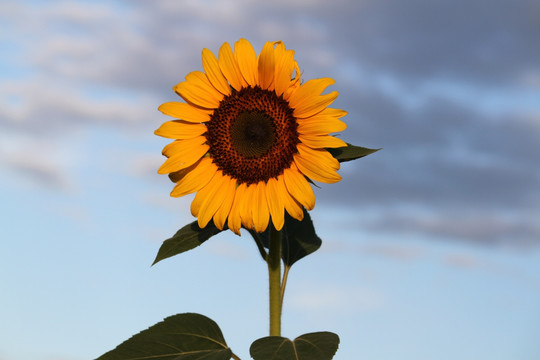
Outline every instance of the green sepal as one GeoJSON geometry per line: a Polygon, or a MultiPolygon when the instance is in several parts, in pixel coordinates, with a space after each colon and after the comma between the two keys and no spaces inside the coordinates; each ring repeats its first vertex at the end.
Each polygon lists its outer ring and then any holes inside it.
{"type": "Polygon", "coordinates": [[[172,316],[135,335],[118,346],[95,360],[113,360],[144,359],[167,360],[229,360],[232,356],[232,351],[227,345],[220,329],[214,321],[202,315],[193,313],[185,313],[172,316]]]}
{"type": "Polygon", "coordinates": [[[348,143],[346,147],[334,148],[327,148],[326,150],[330,152],[333,157],[340,162],[344,162],[354,160],[359,158],[364,157],[380,150],[381,149],[373,149],[352,145],[348,143]]]}
{"type": "MultiPolygon", "coordinates": [[[[312,220],[307,210],[303,208],[304,216],[303,221],[299,221],[293,218],[287,213],[285,213],[285,222],[282,231],[282,258],[285,265],[290,267],[297,261],[319,249],[323,241],[316,235],[312,220]]],[[[255,240],[261,243],[265,248],[269,248],[269,229],[270,225],[263,233],[258,233],[252,230],[248,230],[255,240]]]]}
{"type": "Polygon", "coordinates": [[[337,351],[339,344],[339,336],[330,332],[317,332],[302,335],[293,341],[283,337],[274,336],[261,338],[252,343],[250,350],[250,355],[255,360],[331,360],[337,351]]]}
{"type": "Polygon", "coordinates": [[[197,221],[194,222],[185,226],[181,229],[172,237],[164,241],[160,248],[156,257],[152,265],[153,265],[162,260],[187,251],[192,249],[200,245],[211,237],[221,232],[223,230],[218,229],[212,221],[209,222],[205,228],[200,228],[197,221]]]}

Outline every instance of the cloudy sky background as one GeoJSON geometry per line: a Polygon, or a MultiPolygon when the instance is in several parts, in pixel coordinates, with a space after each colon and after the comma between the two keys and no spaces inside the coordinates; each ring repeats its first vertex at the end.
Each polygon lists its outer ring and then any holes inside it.
{"type": "Polygon", "coordinates": [[[191,198],[169,199],[172,183],[155,172],[163,160],[160,153],[167,141],[152,134],[166,118],[156,110],[160,103],[178,99],[171,89],[191,70],[201,70],[200,52],[205,46],[217,54],[220,44],[246,37],[259,51],[265,41],[281,39],[295,52],[305,79],[333,76],[340,95],[335,106],[348,110],[348,128],[341,137],[354,144],[384,149],[368,157],[342,166],[343,182],[316,189],[317,205],[312,214],[323,248],[293,267],[285,300],[283,335],[292,338],[308,332],[329,330],[338,333],[342,341],[335,360],[364,359],[376,360],[449,359],[532,360],[540,358],[540,67],[540,3],[536,1],[311,0],[289,1],[0,1],[0,344],[0,360],[79,360],[95,358],[136,333],[170,315],[185,312],[199,312],[217,321],[234,352],[247,360],[250,342],[267,334],[266,268],[249,236],[220,235],[197,249],[149,268],[162,241],[193,219],[188,211],[191,198]]]}

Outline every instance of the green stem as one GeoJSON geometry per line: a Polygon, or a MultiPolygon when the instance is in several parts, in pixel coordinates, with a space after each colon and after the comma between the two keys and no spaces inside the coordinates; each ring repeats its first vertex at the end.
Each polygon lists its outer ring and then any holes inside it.
{"type": "Polygon", "coordinates": [[[289,270],[290,270],[290,266],[285,265],[284,270],[281,286],[280,303],[281,308],[283,307],[283,303],[285,290],[287,282],[289,270]]]}
{"type": "Polygon", "coordinates": [[[269,277],[269,299],[270,304],[269,308],[270,314],[270,336],[281,336],[281,232],[276,230],[271,223],[270,226],[270,237],[269,252],[267,258],[269,277]]]}

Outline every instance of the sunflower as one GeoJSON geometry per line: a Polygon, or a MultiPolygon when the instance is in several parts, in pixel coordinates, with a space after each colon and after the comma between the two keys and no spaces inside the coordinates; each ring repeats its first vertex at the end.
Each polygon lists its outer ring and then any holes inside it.
{"type": "Polygon", "coordinates": [[[175,140],[165,146],[162,153],[168,158],[158,170],[159,174],[168,174],[176,185],[170,194],[173,198],[196,192],[190,211],[198,220],[199,227],[203,228],[212,220],[221,231],[226,225],[238,235],[242,226],[260,232],[265,231],[271,220],[275,229],[282,230],[285,212],[297,220],[303,220],[303,209],[312,210],[315,204],[315,196],[309,182],[335,183],[342,179],[337,172],[341,164],[325,149],[347,146],[345,142],[329,134],[344,130],[347,126],[339,119],[346,115],[345,111],[328,107],[338,96],[337,91],[321,94],[334,80],[330,78],[313,79],[301,84],[300,71],[292,50],[287,50],[281,41],[266,43],[258,56],[247,40],[241,39],[234,44],[234,51],[228,43],[222,44],[217,58],[208,48],[202,51],[203,71],[190,72],[173,90],[186,102],[167,102],[158,107],[161,112],[177,119],[164,123],[154,134],[175,140]]]}

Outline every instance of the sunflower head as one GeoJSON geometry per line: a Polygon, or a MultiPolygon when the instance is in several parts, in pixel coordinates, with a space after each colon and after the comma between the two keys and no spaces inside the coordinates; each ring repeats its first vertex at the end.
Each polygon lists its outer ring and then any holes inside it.
{"type": "Polygon", "coordinates": [[[309,180],[333,184],[341,179],[338,173],[339,163],[326,149],[344,147],[347,143],[329,134],[344,130],[347,126],[340,120],[347,112],[327,107],[338,97],[337,91],[321,94],[334,80],[329,78],[316,79],[300,83],[300,71],[292,50],[287,50],[282,42],[267,42],[258,56],[247,40],[241,39],[234,44],[234,51],[228,43],[222,44],[217,58],[207,48],[202,51],[203,71],[195,71],[188,74],[184,81],[175,86],[174,91],[186,102],[167,102],[158,107],[160,111],[177,119],[164,123],[154,134],[175,140],[162,150],[167,159],[157,172],[169,175],[176,184],[170,195],[176,197],[196,192],[190,211],[198,219],[199,227],[205,227],[211,219],[220,230],[226,225],[238,235],[242,226],[260,232],[265,231],[270,221],[278,231],[284,226],[285,210],[293,219],[302,220],[304,207],[310,211],[315,206],[315,198],[309,180]]]}

